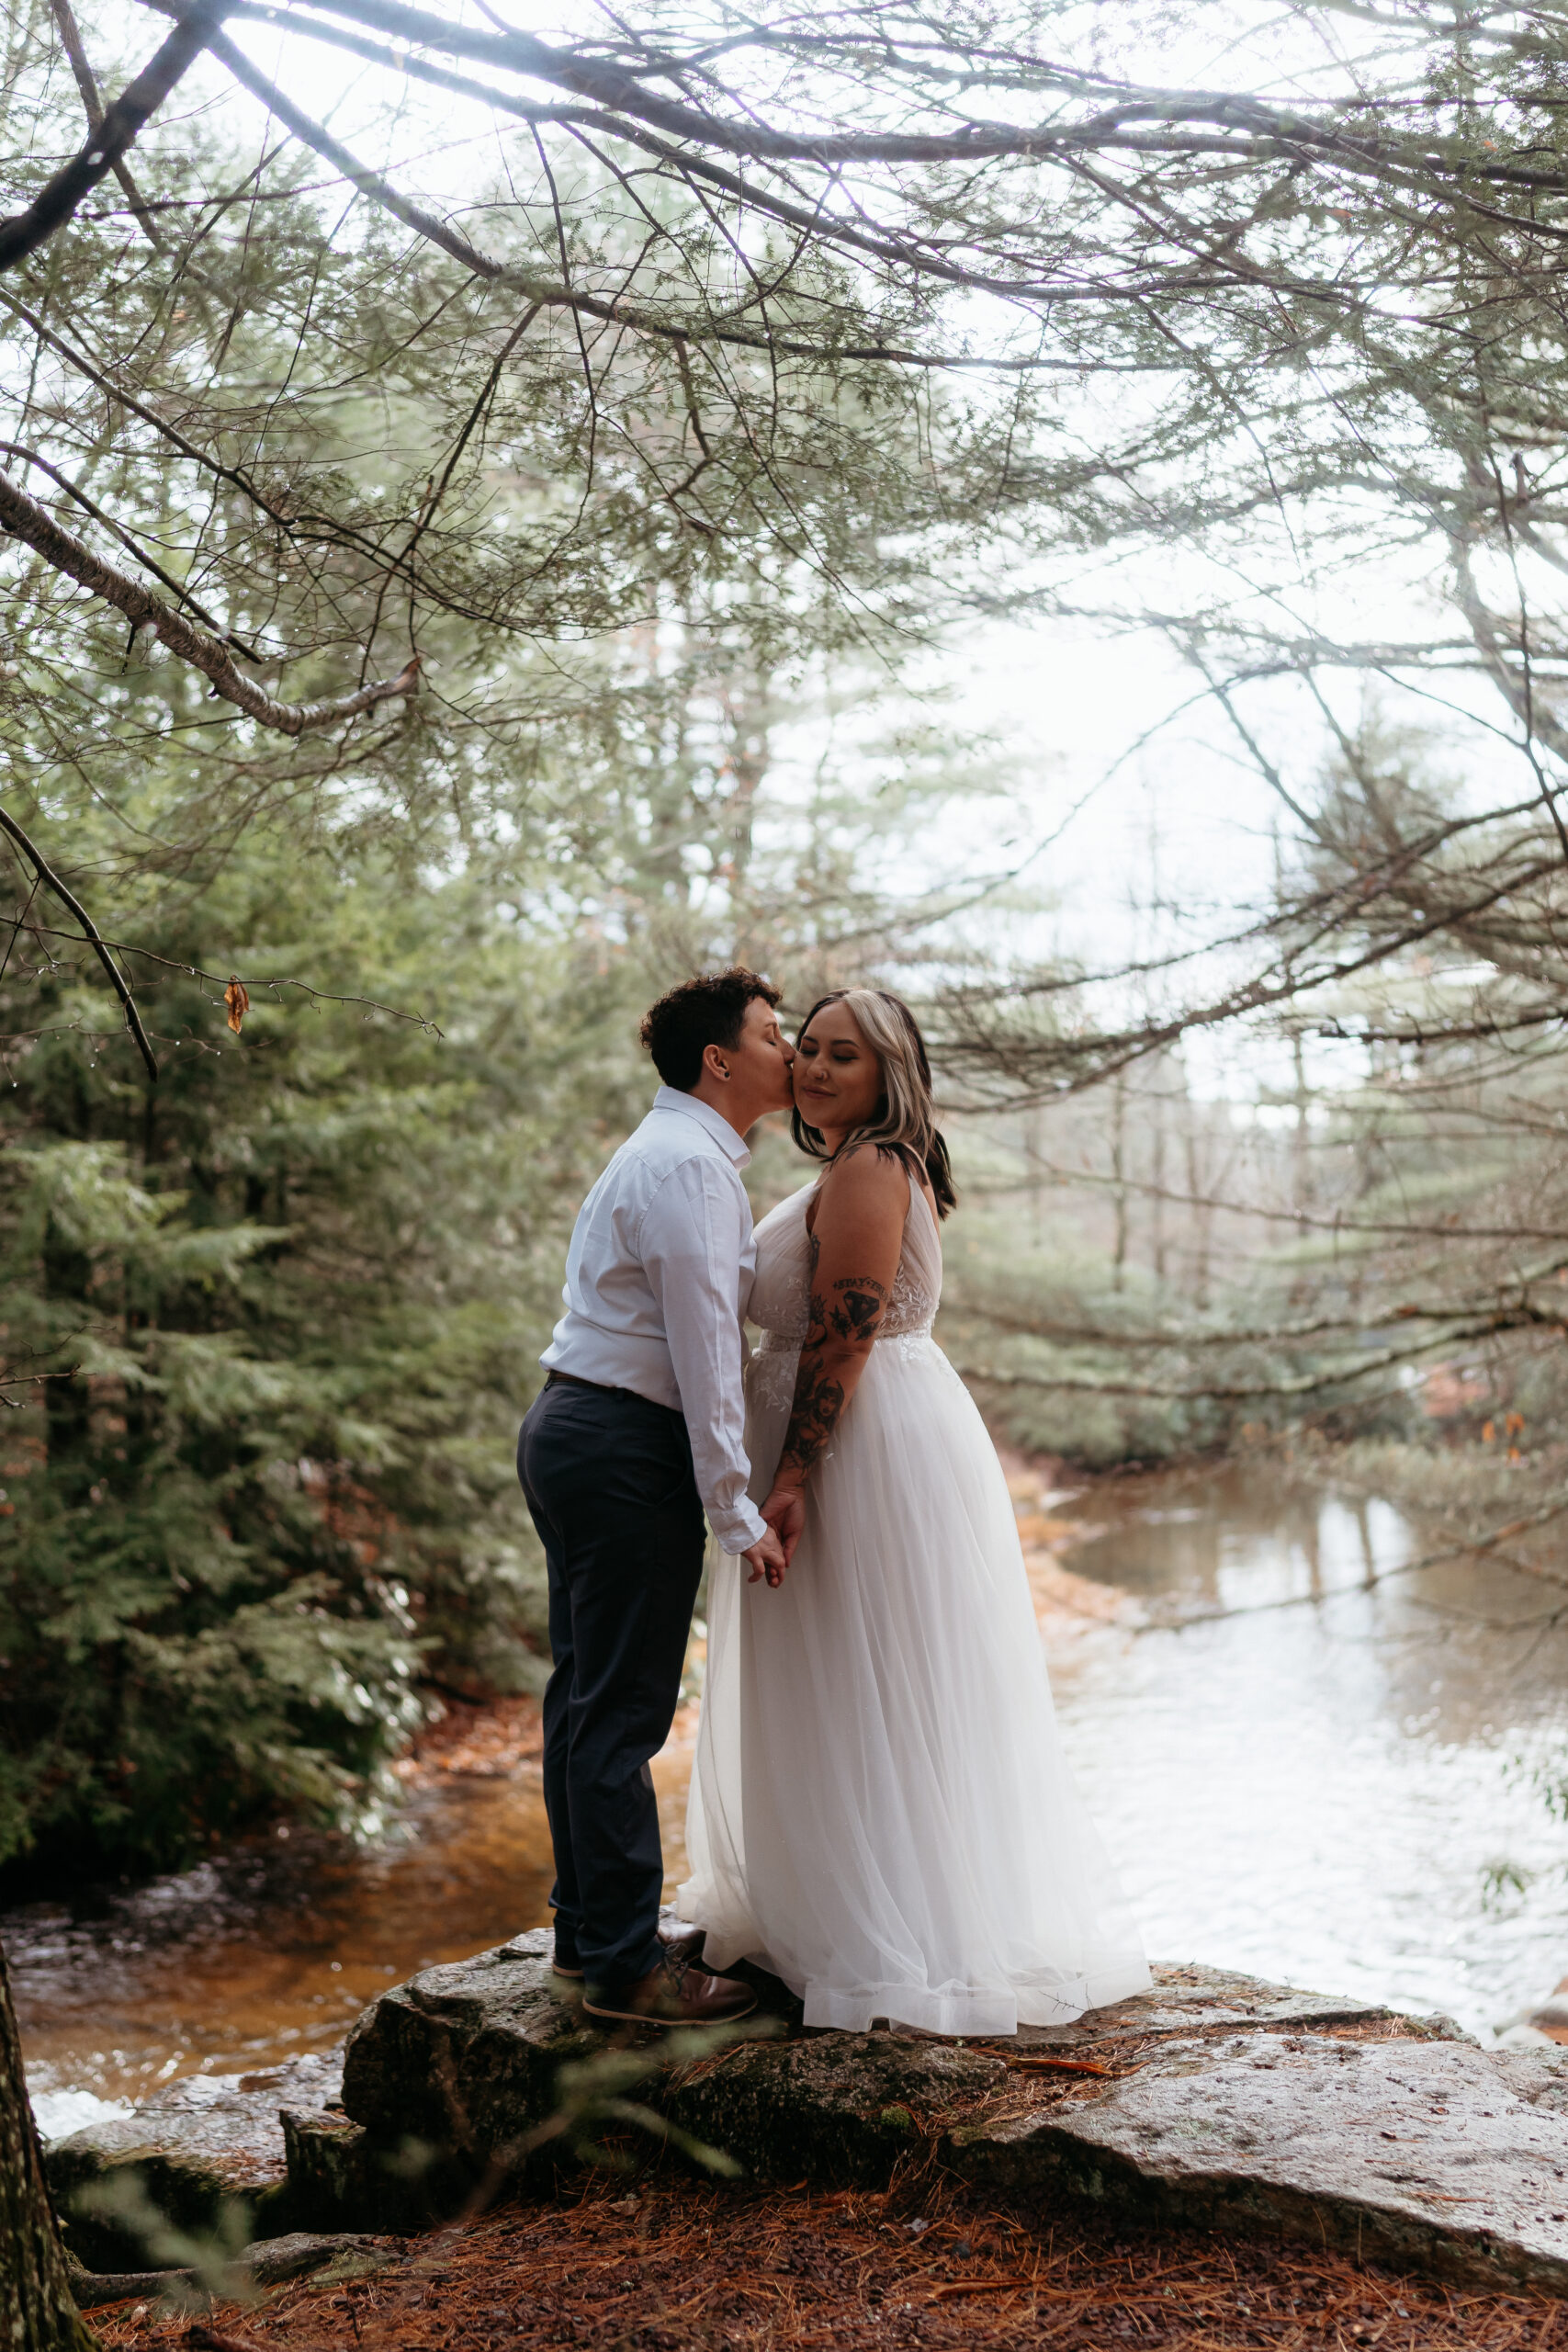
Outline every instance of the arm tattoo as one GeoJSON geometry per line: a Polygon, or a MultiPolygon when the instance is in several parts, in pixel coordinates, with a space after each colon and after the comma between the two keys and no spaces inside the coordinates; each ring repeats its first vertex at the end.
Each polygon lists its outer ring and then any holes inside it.
{"type": "MultiPolygon", "coordinates": [[[[886,1295],[880,1284],[863,1277],[841,1280],[833,1284],[836,1292],[841,1295],[827,1311],[828,1329],[838,1338],[855,1344],[869,1344],[874,1338],[886,1301],[886,1295]]],[[[814,1307],[819,1303],[814,1296],[814,1307]]]]}
{"type": "Polygon", "coordinates": [[[779,1467],[793,1465],[808,1474],[825,1452],[847,1398],[843,1384],[833,1377],[819,1353],[803,1350],[797,1372],[792,1415],[779,1467]]]}
{"type": "Polygon", "coordinates": [[[808,1326],[799,1360],[792,1411],[779,1466],[790,1464],[808,1474],[824,1454],[877,1332],[887,1304],[887,1293],[882,1284],[870,1276],[841,1277],[833,1283],[831,1298],[824,1294],[816,1282],[818,1250],[813,1235],[808,1326]]]}

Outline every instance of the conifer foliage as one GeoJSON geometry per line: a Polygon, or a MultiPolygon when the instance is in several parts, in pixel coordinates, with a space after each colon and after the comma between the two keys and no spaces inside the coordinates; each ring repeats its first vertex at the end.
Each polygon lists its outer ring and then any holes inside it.
{"type": "Polygon", "coordinates": [[[279,1804],[350,1826],[377,1817],[378,1770],[419,1719],[416,1680],[516,1687],[537,1671],[538,1603],[509,1456],[548,1315],[547,1264],[586,1160],[561,1129],[583,1109],[578,1086],[554,1080],[586,1023],[600,1052],[604,1000],[489,925],[461,885],[398,888],[375,864],[333,881],[263,831],[175,920],[137,927],[174,958],[203,966],[254,943],[300,967],[379,974],[404,999],[434,994],[442,967],[461,961],[462,991],[442,990],[448,1032],[296,991],[255,996],[236,1036],[226,989],[168,972],[147,998],[156,1033],[181,1040],[153,1092],[118,1047],[104,1050],[82,972],[13,957],[6,1010],[39,1034],[12,1065],[0,1222],[9,1352],[46,1373],[1,1434],[7,1573],[3,1593],[0,1851],[164,1862],[279,1804]]]}

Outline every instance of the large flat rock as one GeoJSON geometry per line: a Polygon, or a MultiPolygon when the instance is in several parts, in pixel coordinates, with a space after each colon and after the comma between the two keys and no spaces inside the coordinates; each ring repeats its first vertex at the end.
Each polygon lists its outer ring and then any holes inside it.
{"type": "MultiPolygon", "coordinates": [[[[433,2144],[474,2150],[486,2156],[532,2130],[553,2111],[559,2068],[606,2046],[550,1966],[552,1938],[536,1929],[468,1960],[429,1969],[377,1998],[351,2030],[344,2063],[343,2104],[345,2115],[388,2143],[411,2135],[433,2144]]],[[[1024,2029],[1015,2041],[974,2047],[1106,2052],[1109,2045],[1233,2025],[1314,2026],[1396,2022],[1389,2010],[1280,1986],[1239,1973],[1190,1965],[1158,1970],[1154,1990],[1059,2028],[1024,2029]]],[[[861,2107],[914,2102],[923,2111],[948,2104],[948,2046],[914,2033],[881,2033],[857,2037],[820,2033],[726,2061],[724,2100],[714,2091],[687,2101],[694,2120],[732,2099],[761,2113],[773,2080],[784,2105],[804,2114],[808,2082],[824,2099],[833,2067],[824,2055],[801,2071],[800,2050],[855,2049],[843,2062],[862,2084],[861,2107]],[[885,2045],[902,2049],[902,2091],[879,2087],[885,2045]],[[926,2092],[913,2080],[923,2067],[931,2073],[926,2092]]],[[[792,2024],[797,2009],[781,1986],[761,2001],[754,2030],[761,2038],[792,2024]]],[[[760,2132],[747,2129],[747,2143],[760,2153],[760,2132]]]]}
{"type": "MultiPolygon", "coordinates": [[[[881,2186],[907,2156],[932,2151],[975,2184],[1011,2195],[1086,2198],[1234,2232],[1300,2234],[1438,2274],[1568,2290],[1568,2051],[1487,2052],[1442,2018],[1427,2019],[1194,1965],[1158,1969],[1152,1991],[1066,2027],[966,2046],[904,2031],[802,2034],[783,1988],[738,2045],[656,2076],[634,2094],[762,2179],[881,2186]]],[[[561,2073],[607,2047],[549,1968],[550,1938],[541,1931],[459,1964],[429,1970],[380,1997],[357,2021],[345,2055],[342,2114],[289,2122],[294,2226],[403,2229],[456,2199],[488,2164],[514,2165],[518,2144],[557,2110],[561,2073]]]]}
{"type": "Polygon", "coordinates": [[[265,2228],[269,2214],[287,2228],[287,2160],[281,2111],[286,2108],[320,2112],[341,2095],[342,2052],[299,2056],[275,2067],[239,2075],[190,2075],[173,2082],[126,2116],[90,2125],[46,2147],[44,2170],[67,2224],[71,2249],[91,2270],[147,2267],[148,2247],[130,2217],[145,2199],[179,2232],[209,2234],[235,2199],[243,2200],[251,2225],[265,2228]]]}
{"type": "Polygon", "coordinates": [[[1230,2229],[1295,2234],[1442,2275],[1568,2290],[1568,2079],[1454,2040],[1337,2038],[1328,2033],[1254,2031],[1162,2043],[1120,2080],[1049,2111],[962,2125],[949,2139],[949,2162],[974,2182],[1011,2192],[1061,2189],[1135,2211],[1230,2229]]]}
{"type": "MultiPolygon", "coordinates": [[[[342,2226],[408,2226],[407,2181],[424,2152],[450,2152],[478,2165],[508,2154],[556,2111],[561,2069],[604,2051],[613,2038],[591,2028],[550,1966],[550,1936],[540,1930],[467,1962],[431,1969],[382,1996],[357,2021],[345,2050],[343,2098],[347,2125],[326,2120],[290,2129],[290,2162],[311,2215],[342,2226]]],[[[785,1998],[740,2025],[737,2045],[637,2090],[684,2131],[733,2156],[755,2177],[882,2183],[924,2132],[1008,2081],[1006,2064],[994,2054],[895,2032],[785,2038],[790,2006],[785,1998]]]]}

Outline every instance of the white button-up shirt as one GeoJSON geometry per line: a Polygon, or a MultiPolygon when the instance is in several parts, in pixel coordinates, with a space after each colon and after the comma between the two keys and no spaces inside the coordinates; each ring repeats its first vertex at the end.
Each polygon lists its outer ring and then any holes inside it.
{"type": "Polygon", "coordinates": [[[727,1552],[737,1555],[761,1540],[765,1524],[746,1493],[751,1470],[744,1444],[742,1322],[756,1266],[751,1212],[739,1172],[750,1157],[744,1141],[716,1111],[689,1093],[662,1085],[647,1117],[609,1162],[578,1214],[569,1253],[563,1315],[541,1360],[546,1366],[607,1387],[623,1387],[684,1414],[690,1436],[697,1487],[713,1532],[727,1552]]]}

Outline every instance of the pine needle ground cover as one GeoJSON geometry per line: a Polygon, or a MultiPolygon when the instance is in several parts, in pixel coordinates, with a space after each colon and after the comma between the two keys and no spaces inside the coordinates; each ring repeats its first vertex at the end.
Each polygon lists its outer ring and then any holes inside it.
{"type": "Polygon", "coordinates": [[[957,2185],[916,2170],[886,2194],[713,2190],[660,2169],[636,2186],[604,2177],[560,2200],[516,2202],[470,2226],[412,2243],[390,2269],[335,2285],[291,2286],[264,2305],[221,2304],[198,2322],[127,2302],[94,2315],[103,2346],[118,2352],[487,2352],[570,2344],[612,2352],[784,2352],[796,2346],[1059,2345],[1073,2352],[1110,2342],[1189,2347],[1324,2347],[1479,2352],[1568,2346],[1568,2303],[1541,2297],[1450,2289],[1303,2247],[1233,2242],[1187,2230],[1120,2234],[1069,2207],[1052,2212],[978,2199],[957,2185]]]}

